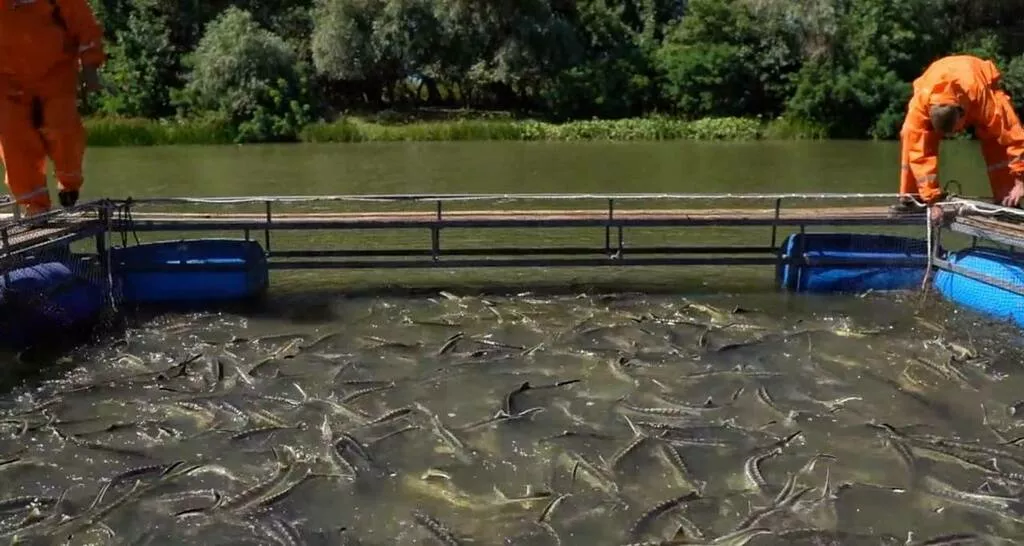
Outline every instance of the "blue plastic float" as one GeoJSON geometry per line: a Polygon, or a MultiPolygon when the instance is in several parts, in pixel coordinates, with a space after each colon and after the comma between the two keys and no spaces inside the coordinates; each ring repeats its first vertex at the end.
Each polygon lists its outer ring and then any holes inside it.
{"type": "MultiPolygon", "coordinates": [[[[1011,321],[1024,328],[1024,297],[1002,287],[979,281],[955,272],[940,270],[935,274],[933,283],[938,292],[953,303],[1000,320],[1011,321]]],[[[947,258],[949,262],[964,269],[993,279],[1011,286],[1024,288],[1024,254],[988,248],[971,248],[951,253],[947,258]]]]}
{"type": "Polygon", "coordinates": [[[164,303],[195,303],[246,299],[261,294],[267,289],[269,278],[266,256],[260,244],[251,240],[227,239],[199,239],[195,240],[165,241],[111,249],[112,272],[120,288],[122,301],[127,304],[164,303]]]}
{"type": "Polygon", "coordinates": [[[98,318],[106,305],[106,290],[100,284],[74,274],[66,264],[58,262],[47,262],[14,270],[0,276],[0,343],[8,348],[18,349],[33,345],[41,341],[71,330],[90,327],[98,318]]]}
{"type": "Polygon", "coordinates": [[[780,263],[776,273],[776,282],[784,289],[794,292],[833,293],[862,293],[870,290],[875,291],[909,290],[919,288],[923,281],[928,262],[927,241],[921,239],[881,235],[833,233],[791,234],[780,247],[780,259],[799,259],[802,252],[810,263],[780,263]],[[915,265],[893,265],[893,260],[915,260],[915,265]],[[829,263],[814,265],[815,260],[829,260],[829,263]]]}

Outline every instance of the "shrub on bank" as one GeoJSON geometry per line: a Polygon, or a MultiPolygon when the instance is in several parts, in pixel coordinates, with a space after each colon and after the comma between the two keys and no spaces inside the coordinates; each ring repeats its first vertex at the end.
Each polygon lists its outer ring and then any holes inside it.
{"type": "Polygon", "coordinates": [[[85,121],[89,146],[143,146],[188,144],[197,145],[206,145],[225,144],[234,142],[236,132],[226,121],[214,119],[179,121],[173,120],[161,120],[114,118],[93,118],[85,121]]]}
{"type": "MultiPolygon", "coordinates": [[[[775,122],[767,124],[755,119],[737,118],[711,118],[689,121],[667,118],[646,118],[611,120],[586,120],[557,124],[531,120],[496,120],[474,119],[396,123],[370,122],[353,116],[332,122],[320,122],[307,125],[298,133],[301,142],[356,143],[361,142],[445,141],[497,140],[510,141],[640,141],[663,140],[752,140],[764,138],[818,138],[823,136],[813,128],[775,122]]],[[[180,144],[227,144],[237,142],[239,134],[228,121],[214,118],[182,121],[109,118],[99,118],[86,121],[90,146],[138,146],[180,144]]]]}
{"type": "Polygon", "coordinates": [[[691,122],[666,118],[643,118],[614,120],[587,120],[556,124],[530,120],[520,121],[500,121],[466,120],[386,125],[351,119],[308,125],[300,135],[301,140],[309,142],[438,141],[475,140],[584,141],[630,141],[687,139],[710,140],[749,140],[761,138],[763,126],[758,120],[735,118],[711,118],[691,122]]]}

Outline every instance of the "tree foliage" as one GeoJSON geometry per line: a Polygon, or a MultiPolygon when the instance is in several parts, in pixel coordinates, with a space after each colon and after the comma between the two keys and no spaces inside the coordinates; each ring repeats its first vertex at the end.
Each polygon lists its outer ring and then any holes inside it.
{"type": "Polygon", "coordinates": [[[656,113],[692,119],[710,116],[782,117],[846,138],[895,138],[914,79],[934,58],[953,53],[970,53],[994,60],[1004,72],[1005,85],[1020,106],[1024,99],[1024,4],[987,0],[561,0],[93,0],[107,35],[112,60],[104,71],[115,92],[90,102],[90,107],[104,114],[139,117],[216,116],[232,124],[242,141],[292,139],[301,123],[350,111],[436,107],[500,110],[555,120],[628,117],[656,113]]]}

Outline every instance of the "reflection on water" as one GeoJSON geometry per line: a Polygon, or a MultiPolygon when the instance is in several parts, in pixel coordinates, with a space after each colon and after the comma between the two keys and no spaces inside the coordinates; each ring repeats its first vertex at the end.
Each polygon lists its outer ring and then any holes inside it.
{"type": "Polygon", "coordinates": [[[129,331],[120,341],[78,351],[53,372],[58,376],[15,391],[0,400],[0,514],[3,536],[67,539],[76,544],[622,544],[664,540],[701,544],[914,544],[956,533],[977,533],[979,544],[1018,540],[1024,529],[1024,450],[1017,442],[1020,349],[1013,334],[958,318],[949,324],[916,317],[917,298],[873,297],[787,300],[778,295],[695,298],[630,295],[462,297],[444,293],[433,298],[354,298],[330,303],[335,318],[299,324],[262,315],[165,315],[129,331]]]}

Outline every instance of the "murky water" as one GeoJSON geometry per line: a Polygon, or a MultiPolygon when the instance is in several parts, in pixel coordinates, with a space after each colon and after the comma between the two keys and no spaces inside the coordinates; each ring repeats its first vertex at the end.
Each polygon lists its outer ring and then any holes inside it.
{"type": "Polygon", "coordinates": [[[131,328],[116,340],[80,350],[3,400],[1,458],[3,536],[42,536],[84,544],[620,544],[671,539],[700,544],[903,544],[961,532],[1021,540],[1024,449],[1018,446],[1019,334],[956,315],[934,322],[936,302],[921,303],[918,297],[782,298],[776,295],[703,297],[616,295],[476,297],[441,294],[431,298],[365,297],[332,300],[316,321],[282,321],[272,306],[258,314],[166,314],[131,328]]]}

